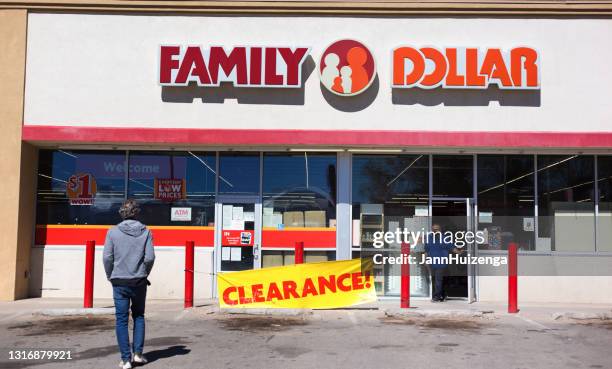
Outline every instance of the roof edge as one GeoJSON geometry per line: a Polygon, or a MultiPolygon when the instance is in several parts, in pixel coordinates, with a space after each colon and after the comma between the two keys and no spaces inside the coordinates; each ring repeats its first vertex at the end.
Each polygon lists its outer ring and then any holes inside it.
{"type": "Polygon", "coordinates": [[[276,1],[197,1],[181,0],[177,1],[133,0],[32,0],[20,1],[0,0],[0,9],[25,9],[35,11],[89,11],[137,13],[149,12],[164,13],[206,13],[229,14],[275,14],[366,15],[416,15],[519,16],[612,16],[612,0],[590,1],[568,1],[550,0],[528,1],[499,1],[491,0],[469,1],[452,0],[444,1],[403,0],[369,1],[276,1]]]}

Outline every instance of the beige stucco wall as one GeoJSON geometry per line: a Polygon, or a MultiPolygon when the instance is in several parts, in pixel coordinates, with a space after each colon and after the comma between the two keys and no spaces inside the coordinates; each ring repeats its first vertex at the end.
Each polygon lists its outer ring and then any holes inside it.
{"type": "MultiPolygon", "coordinates": [[[[519,308],[521,303],[581,303],[612,304],[612,296],[609,292],[612,281],[612,276],[519,276],[518,283],[518,296],[519,308]]],[[[497,276],[480,276],[479,281],[479,301],[488,302],[506,302],[508,298],[507,291],[507,277],[497,276]]]]}
{"type": "MultiPolygon", "coordinates": [[[[523,254],[519,256],[518,298],[519,302],[548,303],[595,303],[608,304],[612,303],[612,296],[609,292],[612,284],[612,256],[608,254],[592,255],[564,254],[550,255],[535,255],[523,254]]],[[[478,279],[478,301],[507,302],[508,285],[507,269],[503,267],[479,266],[480,275],[478,279]]]]}
{"type": "Polygon", "coordinates": [[[34,203],[35,183],[36,149],[29,144],[22,144],[21,137],[23,117],[23,105],[26,47],[27,12],[23,10],[0,10],[0,82],[0,125],[2,129],[0,137],[0,210],[0,300],[10,300],[27,297],[28,291],[29,256],[32,240],[35,208],[34,203]],[[21,166],[22,161],[27,165],[21,166]]]}
{"type": "MultiPolygon", "coordinates": [[[[30,296],[35,297],[64,298],[82,298],[84,285],[85,247],[71,246],[52,246],[50,247],[32,247],[32,277],[30,283],[30,296]]],[[[147,297],[154,299],[182,299],[184,295],[184,266],[185,256],[183,247],[155,247],[156,258],[155,264],[149,278],[151,284],[147,292],[147,297]]],[[[195,251],[194,268],[196,273],[194,277],[194,295],[196,299],[212,298],[213,294],[213,248],[197,247],[195,251]]],[[[111,284],[107,281],[102,261],[103,246],[96,247],[94,272],[94,298],[112,298],[111,284]]]]}

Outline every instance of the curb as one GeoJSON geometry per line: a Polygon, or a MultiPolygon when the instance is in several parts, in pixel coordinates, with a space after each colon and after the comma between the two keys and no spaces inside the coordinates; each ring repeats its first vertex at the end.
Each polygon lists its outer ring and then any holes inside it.
{"type": "Polygon", "coordinates": [[[490,310],[434,310],[408,309],[391,308],[383,310],[386,316],[405,316],[410,317],[433,318],[491,318],[495,316],[494,311],[490,310]]]}
{"type": "Polygon", "coordinates": [[[312,315],[313,313],[312,309],[287,309],[281,308],[277,309],[245,308],[226,308],[222,309],[219,309],[218,312],[227,314],[256,315],[281,316],[297,316],[312,315]]]}
{"type": "Polygon", "coordinates": [[[33,313],[34,315],[51,316],[76,316],[99,315],[114,315],[116,309],[112,308],[74,308],[72,309],[49,309],[38,311],[33,313]]]}
{"type": "Polygon", "coordinates": [[[551,314],[552,319],[555,320],[565,319],[568,320],[612,320],[612,312],[588,313],[566,312],[557,312],[551,314]]]}

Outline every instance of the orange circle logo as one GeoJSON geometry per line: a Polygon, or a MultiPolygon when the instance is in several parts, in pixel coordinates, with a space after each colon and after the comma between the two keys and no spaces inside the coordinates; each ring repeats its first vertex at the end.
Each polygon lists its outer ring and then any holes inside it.
{"type": "Polygon", "coordinates": [[[374,80],[376,75],[376,70],[374,58],[368,48],[360,42],[348,39],[344,39],[335,42],[328,47],[326,49],[322,55],[319,64],[319,70],[321,83],[331,92],[340,96],[351,96],[360,94],[368,88],[374,80]]]}

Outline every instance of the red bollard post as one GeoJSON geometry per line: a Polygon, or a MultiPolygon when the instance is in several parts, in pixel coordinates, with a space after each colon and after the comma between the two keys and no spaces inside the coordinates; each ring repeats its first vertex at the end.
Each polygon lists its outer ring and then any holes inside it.
{"type": "Polygon", "coordinates": [[[84,297],[83,308],[93,308],[93,299],[94,277],[95,246],[95,240],[90,240],[86,242],[85,259],[85,276],[84,293],[84,297]]]}
{"type": "Polygon", "coordinates": [[[303,264],[304,262],[304,242],[295,242],[295,264],[303,264]]]}
{"type": "Polygon", "coordinates": [[[508,313],[516,313],[519,311],[518,306],[518,276],[517,278],[518,270],[518,262],[517,247],[516,243],[510,243],[508,246],[508,313]]]}
{"type": "Polygon", "coordinates": [[[186,241],[185,248],[185,280],[184,303],[184,308],[189,308],[193,307],[194,276],[194,241],[186,241]]]}
{"type": "Polygon", "coordinates": [[[401,251],[402,261],[404,261],[401,265],[401,271],[400,302],[400,308],[410,308],[410,265],[408,262],[410,254],[410,243],[401,243],[401,251]]]}

